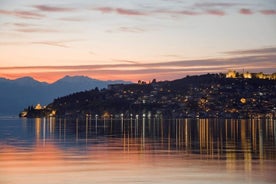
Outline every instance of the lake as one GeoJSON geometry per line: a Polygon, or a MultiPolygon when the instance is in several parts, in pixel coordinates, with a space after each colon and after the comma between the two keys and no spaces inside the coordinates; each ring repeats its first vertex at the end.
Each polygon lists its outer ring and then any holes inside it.
{"type": "Polygon", "coordinates": [[[81,119],[65,119],[51,118],[23,119],[4,117],[0,119],[0,184],[35,184],[39,183],[48,184],[59,184],[64,183],[68,184],[113,183],[141,183],[145,184],[160,183],[189,183],[194,184],[201,183],[276,183],[276,120],[269,119],[263,120],[185,119],[164,120],[159,118],[121,119],[93,119],[89,117],[81,119]]]}

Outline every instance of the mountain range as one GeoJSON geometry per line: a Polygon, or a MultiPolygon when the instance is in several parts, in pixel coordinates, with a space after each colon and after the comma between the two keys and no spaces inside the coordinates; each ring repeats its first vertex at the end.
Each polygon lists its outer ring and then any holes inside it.
{"type": "Polygon", "coordinates": [[[110,81],[112,80],[105,81],[94,79],[84,76],[65,76],[64,78],[60,79],[55,82],[50,84],[45,82],[40,82],[36,80],[31,77],[26,77],[20,78],[13,80],[2,78],[0,78],[0,115],[16,115],[24,108],[30,105],[35,105],[39,103],[42,105],[46,105],[53,101],[56,98],[67,95],[73,93],[92,89],[96,88],[96,87],[100,89],[105,88],[110,84],[127,83],[131,83],[129,82],[120,80],[110,81]]]}

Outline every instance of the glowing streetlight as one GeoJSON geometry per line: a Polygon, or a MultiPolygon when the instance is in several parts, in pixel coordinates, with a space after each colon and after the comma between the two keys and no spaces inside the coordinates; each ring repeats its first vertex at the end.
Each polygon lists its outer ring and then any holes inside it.
{"type": "Polygon", "coordinates": [[[240,101],[243,105],[244,104],[246,103],[246,99],[245,98],[241,98],[240,101]]]}

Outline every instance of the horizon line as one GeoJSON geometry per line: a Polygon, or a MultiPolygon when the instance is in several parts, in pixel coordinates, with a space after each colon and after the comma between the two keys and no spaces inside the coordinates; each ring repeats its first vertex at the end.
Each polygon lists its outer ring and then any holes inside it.
{"type": "MultiPolygon", "coordinates": [[[[137,83],[137,80],[136,82],[123,79],[118,79],[114,80],[110,79],[105,80],[92,77],[91,77],[87,75],[65,75],[59,78],[52,82],[49,82],[38,79],[36,77],[25,75],[26,76],[16,77],[17,78],[7,77],[0,77],[0,79],[3,78],[2,79],[14,81],[20,79],[26,78],[30,78],[38,82],[43,83],[52,84],[67,77],[81,77],[88,78],[92,80],[94,80],[106,82],[110,81],[113,82],[120,81],[124,82],[137,83]]],[[[158,82],[167,81],[171,81],[180,79],[188,77],[205,75],[210,74],[227,74],[227,72],[206,72],[208,73],[203,73],[191,75],[183,75],[183,77],[179,78],[177,78],[169,80],[157,80],[158,82]]],[[[230,71],[236,72],[240,74],[246,73],[255,74],[262,73],[265,75],[271,75],[276,73],[276,70],[275,72],[267,73],[261,71],[259,72],[251,72],[247,70],[241,69],[243,71],[241,72],[235,70],[231,70],[231,69],[227,71],[230,72],[232,72],[230,71]]],[[[153,81],[156,78],[152,78],[153,81]]]]}

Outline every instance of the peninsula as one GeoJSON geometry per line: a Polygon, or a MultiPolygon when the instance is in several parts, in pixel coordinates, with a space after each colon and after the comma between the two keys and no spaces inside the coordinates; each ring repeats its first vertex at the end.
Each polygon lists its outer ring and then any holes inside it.
{"type": "Polygon", "coordinates": [[[208,74],[196,76],[188,76],[184,78],[172,81],[162,81],[158,82],[154,79],[150,82],[139,81],[135,84],[110,84],[107,89],[100,89],[96,88],[91,90],[74,93],[67,96],[61,97],[53,100],[53,102],[44,107],[40,105],[28,107],[21,112],[19,116],[28,118],[53,116],[58,117],[100,117],[104,118],[117,117],[134,117],[145,116],[150,117],[183,118],[276,118],[276,79],[275,74],[267,75],[261,73],[255,74],[245,73],[241,74],[231,71],[226,74],[208,74]]]}

